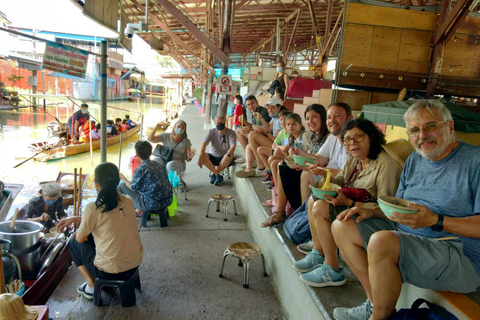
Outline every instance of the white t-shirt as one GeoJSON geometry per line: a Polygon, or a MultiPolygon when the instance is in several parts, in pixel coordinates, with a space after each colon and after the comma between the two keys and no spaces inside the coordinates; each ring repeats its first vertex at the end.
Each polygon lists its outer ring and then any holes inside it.
{"type": "Polygon", "coordinates": [[[329,159],[329,164],[328,162],[327,168],[334,169],[343,169],[346,163],[348,156],[348,154],[344,146],[337,137],[331,134],[328,137],[325,142],[320,149],[317,154],[329,159]]]}

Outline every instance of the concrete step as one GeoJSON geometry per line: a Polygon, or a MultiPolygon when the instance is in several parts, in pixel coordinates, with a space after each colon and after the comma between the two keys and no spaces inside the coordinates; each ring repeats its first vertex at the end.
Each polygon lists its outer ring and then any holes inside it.
{"type": "Polygon", "coordinates": [[[319,97],[304,97],[303,102],[303,104],[308,105],[314,104],[318,104],[319,102],[319,97]]]}
{"type": "Polygon", "coordinates": [[[302,119],[303,124],[306,128],[306,124],[304,116],[306,108],[309,106],[306,104],[295,103],[294,106],[293,112],[299,114],[302,119]]]}
{"type": "Polygon", "coordinates": [[[322,90],[313,90],[312,97],[320,97],[320,91],[322,90]]]}

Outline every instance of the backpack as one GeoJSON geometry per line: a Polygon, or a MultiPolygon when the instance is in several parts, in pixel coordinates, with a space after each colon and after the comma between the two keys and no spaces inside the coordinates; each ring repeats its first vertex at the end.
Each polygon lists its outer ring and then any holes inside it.
{"type": "Polygon", "coordinates": [[[444,308],[419,297],[412,305],[411,309],[401,309],[396,313],[389,318],[389,320],[458,320],[458,318],[444,308]],[[429,308],[419,308],[424,302],[429,308]]]}
{"type": "Polygon", "coordinates": [[[304,243],[312,239],[311,234],[309,226],[308,217],[308,200],[300,206],[293,214],[288,217],[284,224],[283,229],[287,237],[292,241],[297,244],[304,243]]]}
{"type": "Polygon", "coordinates": [[[274,95],[275,93],[275,89],[280,86],[280,82],[277,80],[273,80],[271,84],[270,85],[269,89],[267,90],[270,94],[274,95]]]}

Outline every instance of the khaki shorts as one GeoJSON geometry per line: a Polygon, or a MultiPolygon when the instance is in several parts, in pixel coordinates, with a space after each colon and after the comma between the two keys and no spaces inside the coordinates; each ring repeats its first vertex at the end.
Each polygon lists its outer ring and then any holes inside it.
{"type": "MultiPolygon", "coordinates": [[[[400,246],[400,252],[399,267],[403,282],[409,283],[422,288],[437,290],[467,293],[476,291],[480,284],[480,278],[469,258],[464,255],[463,250],[463,243],[459,241],[440,241],[430,238],[415,235],[401,231],[396,231],[395,224],[388,219],[374,218],[362,221],[356,225],[364,242],[364,247],[367,248],[368,241],[373,233],[383,230],[390,230],[396,234],[399,240],[400,246]]],[[[356,216],[354,220],[356,223],[356,216]]]]}

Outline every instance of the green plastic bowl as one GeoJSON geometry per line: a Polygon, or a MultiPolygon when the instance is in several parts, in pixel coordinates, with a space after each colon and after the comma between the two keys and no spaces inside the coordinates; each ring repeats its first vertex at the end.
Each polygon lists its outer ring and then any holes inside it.
{"type": "Polygon", "coordinates": [[[323,195],[328,195],[332,197],[336,197],[339,193],[333,189],[338,189],[342,188],[338,185],[333,183],[330,183],[330,191],[323,190],[321,189],[323,186],[324,182],[323,181],[318,183],[316,187],[310,184],[310,188],[315,196],[320,199],[328,200],[329,199],[323,195]]]}
{"type": "Polygon", "coordinates": [[[316,159],[316,158],[307,157],[298,155],[293,155],[293,159],[296,164],[300,166],[305,166],[305,163],[309,163],[311,164],[315,163],[316,159]]]}
{"type": "Polygon", "coordinates": [[[393,212],[405,214],[413,214],[417,212],[417,210],[412,209],[408,207],[408,204],[411,203],[410,201],[403,199],[390,196],[380,196],[377,201],[381,210],[385,215],[389,216],[394,217],[393,212]]]}

